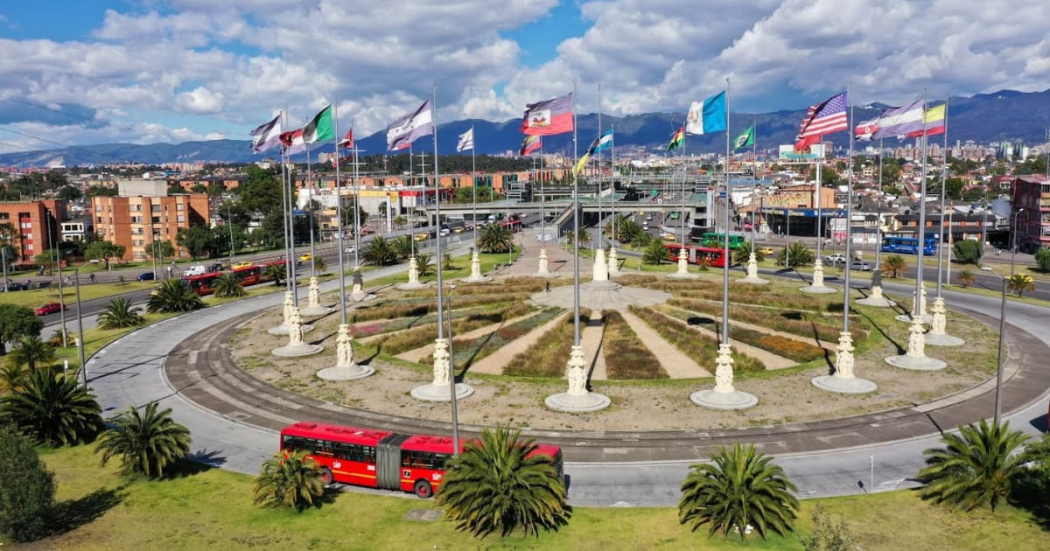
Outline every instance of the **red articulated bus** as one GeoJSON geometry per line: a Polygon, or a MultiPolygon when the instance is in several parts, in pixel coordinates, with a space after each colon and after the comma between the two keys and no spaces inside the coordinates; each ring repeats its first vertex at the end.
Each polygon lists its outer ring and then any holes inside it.
{"type": "MultiPolygon", "coordinates": [[[[336,482],[373,488],[412,492],[421,498],[430,498],[443,481],[446,461],[453,455],[453,441],[449,436],[411,435],[379,430],[305,422],[297,422],[281,430],[280,450],[306,451],[321,467],[323,480],[327,485],[336,482]]],[[[534,455],[544,455],[551,458],[559,477],[563,476],[562,453],[560,447],[549,445],[538,445],[534,455]]]]}
{"type": "Polygon", "coordinates": [[[500,221],[500,225],[504,228],[516,233],[522,229],[523,225],[520,219],[519,219],[515,218],[507,219],[500,221]]]}
{"type": "Polygon", "coordinates": [[[241,286],[248,286],[260,283],[262,279],[263,266],[255,265],[232,269],[232,274],[241,286]]]}
{"type": "MultiPolygon", "coordinates": [[[[707,265],[711,267],[724,267],[725,265],[723,258],[724,252],[723,248],[716,248],[693,245],[685,245],[688,256],[688,262],[692,264],[701,264],[702,259],[707,259],[707,265]]],[[[671,260],[676,261],[683,246],[676,243],[664,243],[670,253],[671,260]]],[[[731,266],[736,264],[732,260],[732,249],[730,253],[731,266]]]]}
{"type": "Polygon", "coordinates": [[[200,296],[208,295],[214,292],[214,283],[217,278],[223,274],[223,272],[212,272],[194,276],[190,276],[182,278],[189,286],[193,290],[200,296]]]}

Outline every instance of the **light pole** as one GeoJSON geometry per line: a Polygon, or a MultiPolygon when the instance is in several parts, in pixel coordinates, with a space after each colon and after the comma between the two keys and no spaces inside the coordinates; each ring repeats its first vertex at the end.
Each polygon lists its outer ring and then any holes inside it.
{"type": "Polygon", "coordinates": [[[1017,222],[1018,216],[1026,209],[1021,207],[1013,216],[1013,221],[1011,233],[1011,271],[1010,273],[1013,277],[1015,268],[1015,255],[1017,247],[1017,237],[1016,233],[1017,229],[1017,222]]]}
{"type": "Polygon", "coordinates": [[[1005,326],[1007,298],[1008,280],[1003,277],[1002,284],[1002,292],[998,348],[996,385],[994,419],[995,425],[999,424],[1001,413],[1001,397],[1003,377],[1003,350],[1005,326]]]}
{"type": "Polygon", "coordinates": [[[85,360],[84,341],[84,332],[82,318],[82,309],[80,289],[79,278],[79,267],[74,267],[74,273],[76,290],[77,312],[78,331],[79,335],[78,340],[78,354],[81,374],[83,374],[83,381],[85,388],[88,386],[87,371],[85,360]]]}
{"type": "Polygon", "coordinates": [[[61,254],[59,250],[59,267],[58,282],[60,302],[61,307],[60,310],[60,314],[62,329],[62,344],[63,348],[68,347],[67,329],[66,322],[66,308],[61,270],[61,254]]]}

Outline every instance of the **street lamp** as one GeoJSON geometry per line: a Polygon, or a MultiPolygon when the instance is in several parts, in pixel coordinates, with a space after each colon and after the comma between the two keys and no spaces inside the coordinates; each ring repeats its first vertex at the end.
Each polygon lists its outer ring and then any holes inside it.
{"type": "Polygon", "coordinates": [[[1011,233],[1012,246],[1011,249],[1011,276],[1014,276],[1015,256],[1017,245],[1017,237],[1016,233],[1017,227],[1017,217],[1026,209],[1021,207],[1013,216],[1013,221],[1011,233]]]}
{"type": "Polygon", "coordinates": [[[1002,277],[1002,293],[999,332],[997,363],[996,387],[995,398],[994,421],[997,426],[1000,420],[1001,412],[1001,394],[1003,378],[1003,359],[1005,324],[1007,300],[1008,280],[1002,277]]]}
{"type": "Polygon", "coordinates": [[[74,273],[76,290],[77,312],[78,331],[79,335],[77,340],[80,369],[83,376],[84,387],[88,387],[88,381],[87,377],[84,346],[84,333],[82,317],[82,308],[80,288],[79,277],[79,267],[74,267],[74,273]]]}

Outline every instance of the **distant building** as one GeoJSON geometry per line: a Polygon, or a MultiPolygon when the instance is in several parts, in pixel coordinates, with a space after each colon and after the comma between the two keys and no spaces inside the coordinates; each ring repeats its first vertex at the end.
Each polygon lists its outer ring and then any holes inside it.
{"type": "MultiPolygon", "coordinates": [[[[1043,176],[1019,176],[1014,180],[1012,188],[1012,201],[1013,211],[1011,216],[1017,215],[1016,224],[1016,235],[1013,240],[1021,250],[1032,252],[1040,248],[1050,247],[1050,181],[1043,176]]],[[[1011,218],[1010,223],[1016,222],[1011,218]]]]}
{"type": "Polygon", "coordinates": [[[62,200],[40,200],[31,202],[17,203],[0,203],[0,226],[9,225],[11,229],[4,228],[2,239],[16,250],[19,258],[13,262],[17,264],[35,264],[34,257],[53,247],[60,241],[59,232],[59,222],[65,218],[66,202],[62,200]]]}
{"type": "Polygon", "coordinates": [[[155,197],[162,197],[167,195],[167,186],[165,180],[121,180],[117,181],[118,197],[132,197],[136,196],[155,197]]]}
{"type": "Polygon", "coordinates": [[[180,257],[188,255],[185,250],[178,247],[176,237],[178,230],[195,225],[209,226],[209,206],[208,197],[203,194],[187,195],[119,197],[92,197],[93,221],[97,235],[102,239],[125,247],[124,261],[144,260],[148,258],[147,251],[152,242],[169,241],[178,250],[180,257]]]}
{"type": "Polygon", "coordinates": [[[83,241],[88,234],[93,233],[93,227],[91,218],[87,217],[81,217],[63,221],[60,223],[61,240],[67,242],[83,241]]]}

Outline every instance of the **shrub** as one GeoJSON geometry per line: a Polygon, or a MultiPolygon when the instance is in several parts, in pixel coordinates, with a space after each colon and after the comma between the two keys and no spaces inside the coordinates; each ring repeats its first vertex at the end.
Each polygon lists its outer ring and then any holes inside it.
{"type": "Polygon", "coordinates": [[[953,250],[954,260],[960,263],[967,264],[979,264],[981,260],[982,254],[980,243],[973,239],[966,239],[954,243],[953,250]]]}
{"type": "Polygon", "coordinates": [[[1045,272],[1050,272],[1050,248],[1041,248],[1034,254],[1034,260],[1040,271],[1045,272]]]}
{"type": "Polygon", "coordinates": [[[56,486],[53,473],[49,472],[40,460],[32,443],[22,436],[0,429],[0,532],[17,541],[23,542],[34,540],[46,535],[50,524],[56,486]]]}
{"type": "Polygon", "coordinates": [[[605,332],[603,340],[604,355],[608,373],[610,379],[659,379],[668,378],[668,375],[652,352],[644,345],[619,312],[614,311],[602,312],[605,320],[605,332]]]}
{"type": "MultiPolygon", "coordinates": [[[[718,342],[713,338],[700,333],[675,321],[669,316],[651,309],[632,306],[628,310],[639,317],[665,339],[675,346],[701,366],[714,366],[717,356],[718,342]]],[[[733,351],[734,370],[738,372],[757,371],[765,370],[765,366],[758,360],[733,351]]]]}
{"type": "MultiPolygon", "coordinates": [[[[503,374],[511,376],[542,377],[561,377],[566,372],[567,364],[573,344],[574,326],[573,316],[569,314],[563,322],[556,325],[545,333],[540,339],[527,350],[514,356],[503,369],[503,374]]],[[[590,318],[591,314],[590,309],[580,308],[580,314],[581,324],[590,318]]]]}

